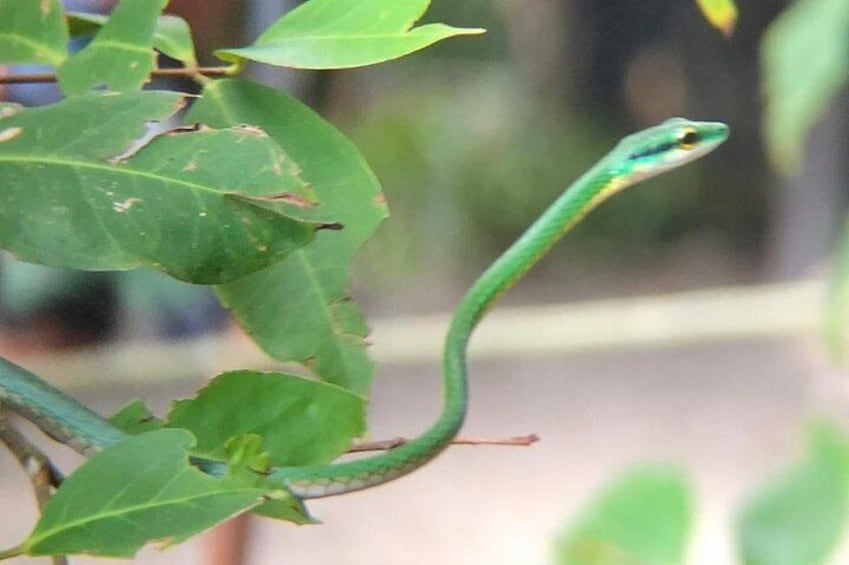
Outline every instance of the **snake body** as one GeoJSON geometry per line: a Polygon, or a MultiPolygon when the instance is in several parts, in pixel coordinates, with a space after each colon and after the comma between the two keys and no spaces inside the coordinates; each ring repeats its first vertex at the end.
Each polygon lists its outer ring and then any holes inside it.
{"type": "MultiPolygon", "coordinates": [[[[422,466],[445,449],[458,432],[464,420],[468,400],[466,354],[468,342],[474,329],[499,296],[515,284],[562,236],[605,199],[629,186],[694,160],[713,150],[728,137],[728,126],[717,122],[697,122],[679,118],[672,119],[624,138],[612,150],[576,181],[478,278],[464,296],[455,311],[445,341],[443,362],[444,400],[441,415],[429,429],[413,440],[389,451],[362,459],[326,465],[274,468],[270,477],[285,484],[293,494],[303,499],[331,496],[364,489],[394,480],[422,466]]],[[[25,370],[4,360],[0,364],[0,403],[34,422],[49,435],[87,455],[115,444],[126,436],[105,419],[25,370]]],[[[222,473],[222,464],[202,460],[200,467],[213,474],[222,473]]]]}

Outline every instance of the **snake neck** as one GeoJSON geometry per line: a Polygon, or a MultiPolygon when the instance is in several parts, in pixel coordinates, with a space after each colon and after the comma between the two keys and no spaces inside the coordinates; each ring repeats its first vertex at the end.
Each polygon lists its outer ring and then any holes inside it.
{"type": "Polygon", "coordinates": [[[272,477],[283,481],[296,496],[303,499],[332,496],[365,489],[394,480],[419,468],[442,452],[457,435],[465,419],[468,397],[466,352],[471,335],[482,318],[502,294],[515,284],[545,253],[587,213],[610,195],[622,188],[616,180],[615,171],[608,171],[603,161],[578,180],[503,254],[481,275],[467,292],[456,309],[446,336],[443,360],[443,408],[440,416],[426,432],[409,442],[384,453],[363,459],[327,465],[279,469],[272,477]]]}

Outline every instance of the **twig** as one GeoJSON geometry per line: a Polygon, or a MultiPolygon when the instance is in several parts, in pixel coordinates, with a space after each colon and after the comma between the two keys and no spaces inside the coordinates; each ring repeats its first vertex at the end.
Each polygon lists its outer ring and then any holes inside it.
{"type": "MultiPolygon", "coordinates": [[[[234,72],[233,67],[182,67],[178,68],[159,68],[155,69],[151,72],[151,76],[156,77],[181,77],[194,78],[199,75],[206,77],[215,77],[228,76],[234,72]]],[[[0,75],[0,84],[17,84],[50,83],[57,81],[57,75],[54,73],[26,73],[7,75],[6,76],[0,75]]]]}
{"type": "MultiPolygon", "coordinates": [[[[43,511],[52,494],[53,489],[58,488],[63,478],[61,472],[52,464],[47,456],[30,442],[9,421],[4,413],[0,409],[0,439],[10,450],[15,456],[29,477],[32,484],[39,510],[43,511]]],[[[66,556],[51,556],[52,565],[69,565],[66,556]]],[[[0,552],[0,560],[20,554],[19,548],[14,548],[5,552],[0,552]]]]}
{"type": "Polygon", "coordinates": [[[63,479],[61,472],[51,463],[48,457],[13,426],[4,414],[0,411],[0,440],[9,448],[29,477],[32,483],[39,509],[43,510],[52,493],[52,489],[57,488],[63,479]]]}
{"type": "Polygon", "coordinates": [[[23,553],[23,546],[15,546],[17,547],[9,548],[4,550],[0,550],[0,561],[1,561],[22,555],[23,553]]]}
{"type": "MultiPolygon", "coordinates": [[[[453,445],[486,445],[509,446],[529,446],[541,439],[535,434],[523,435],[500,439],[459,437],[450,442],[453,445]]],[[[381,451],[390,450],[409,442],[410,439],[402,437],[397,437],[392,439],[369,442],[358,443],[349,448],[348,453],[354,453],[372,451],[381,451]]]]}

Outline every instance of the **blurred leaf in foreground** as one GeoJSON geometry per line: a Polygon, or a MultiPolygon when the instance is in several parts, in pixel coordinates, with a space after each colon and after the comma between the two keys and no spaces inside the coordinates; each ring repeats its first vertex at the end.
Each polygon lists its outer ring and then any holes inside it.
{"type": "Polygon", "coordinates": [[[792,174],[800,165],[803,144],[811,127],[817,122],[838,90],[849,82],[849,0],[796,0],[769,27],[762,42],[763,89],[766,96],[766,105],[764,129],[770,157],[775,168],[785,174],[792,174]]]}
{"type": "Polygon", "coordinates": [[[705,17],[711,24],[722,32],[724,36],[729,37],[733,34],[736,25],[738,14],[737,6],[733,0],[696,0],[698,5],[705,17]]]}
{"type": "Polygon", "coordinates": [[[825,562],[842,537],[846,523],[849,480],[849,442],[844,434],[836,428],[822,424],[812,428],[809,433],[807,454],[802,460],[790,466],[757,492],[744,505],[737,522],[736,532],[742,563],[746,565],[817,565],[825,562]]]}
{"type": "Polygon", "coordinates": [[[555,563],[559,565],[670,565],[683,563],[687,539],[691,525],[691,507],[689,489],[682,473],[674,469],[665,467],[641,467],[628,472],[603,489],[585,509],[580,517],[568,527],[557,543],[555,563]]]}

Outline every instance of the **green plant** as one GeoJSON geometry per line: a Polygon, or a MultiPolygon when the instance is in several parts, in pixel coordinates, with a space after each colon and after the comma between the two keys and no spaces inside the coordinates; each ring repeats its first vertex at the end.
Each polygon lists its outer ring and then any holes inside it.
{"type": "MultiPolygon", "coordinates": [[[[123,0],[109,17],[63,12],[59,1],[0,0],[0,64],[46,63],[56,68],[55,78],[67,99],[39,109],[0,104],[0,246],[26,261],[72,269],[119,270],[150,266],[186,282],[211,286],[241,325],[273,359],[302,363],[317,380],[287,374],[240,371],[219,375],[193,399],[177,403],[163,422],[136,401],[114,416],[112,422],[134,436],[96,455],[62,483],[27,541],[0,556],[79,553],[129,556],[150,540],[178,541],[245,510],[298,522],[311,521],[304,508],[282,486],[261,478],[267,467],[326,463],[340,455],[364,429],[364,407],[373,371],[363,343],[368,328],[346,291],[350,260],[387,214],[379,184],[356,148],[330,124],[288,94],[236,77],[248,61],[305,69],[348,68],[395,59],[448,37],[482,32],[434,24],[412,27],[428,6],[427,0],[388,4],[380,0],[312,0],[275,22],[250,46],[216,52],[230,66],[199,68],[188,24],[179,18],[160,14],[168,1],[123,0]],[[151,77],[176,74],[191,77],[203,88],[197,100],[177,92],[141,90],[151,77]],[[190,464],[190,455],[223,462],[224,476],[208,476],[190,464]],[[78,53],[68,54],[68,37],[94,35],[90,43],[78,53]],[[158,69],[156,51],[184,64],[182,69],[158,69]]],[[[3,423],[4,440],[13,445],[13,432],[3,423]]],[[[16,76],[22,83],[46,77],[16,76]]]]}
{"type": "MultiPolygon", "coordinates": [[[[0,205],[0,245],[26,261],[73,269],[112,270],[153,267],[183,281],[210,286],[270,357],[304,364],[319,380],[241,370],[219,375],[193,399],[177,403],[163,422],[136,401],[112,417],[112,423],[133,436],[93,456],[52,496],[30,538],[0,556],[87,553],[128,556],[152,539],[174,543],[243,510],[302,523],[311,520],[298,499],[261,475],[271,467],[322,464],[342,453],[363,430],[363,408],[372,368],[364,349],[365,323],[346,293],[349,261],[387,213],[376,180],[354,147],[330,125],[285,93],[235,78],[247,60],[294,68],[323,69],[360,66],[395,58],[451,36],[481,31],[433,24],[410,29],[429,2],[388,3],[378,0],[313,0],[275,23],[252,46],[216,52],[230,67],[200,68],[197,63],[189,28],[181,19],[160,15],[167,1],[123,0],[110,18],[62,12],[58,1],[0,0],[0,34],[11,39],[0,45],[0,63],[51,63],[66,99],[49,107],[26,109],[9,104],[0,105],[0,175],[4,188],[0,205]],[[196,102],[179,93],[140,90],[150,76],[189,75],[204,88],[196,102]],[[92,34],[95,39],[78,54],[67,54],[68,37],[92,34]],[[185,65],[177,72],[156,68],[154,49],[185,65]],[[192,456],[222,463],[204,474],[193,463],[192,456]],[[168,121],[173,124],[147,137],[146,125],[168,121]],[[218,420],[222,412],[239,417],[218,420]],[[185,116],[175,114],[191,102],[185,116]]],[[[38,456],[25,445],[17,445],[19,456],[38,456]]],[[[703,3],[708,15],[728,4],[703,3]]],[[[59,482],[54,470],[44,461],[40,469],[59,482]]],[[[0,421],[10,446],[16,436],[0,421]]],[[[729,28],[727,13],[718,25],[729,28]]]]}

